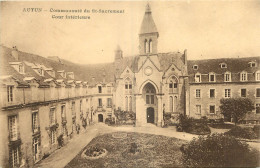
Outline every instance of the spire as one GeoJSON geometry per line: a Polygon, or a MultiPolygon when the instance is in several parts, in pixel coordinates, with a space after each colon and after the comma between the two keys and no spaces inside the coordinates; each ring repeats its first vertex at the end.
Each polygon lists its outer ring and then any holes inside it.
{"type": "Polygon", "coordinates": [[[147,3],[146,8],[145,14],[146,13],[151,13],[151,9],[149,3],[147,3]]]}
{"type": "Polygon", "coordinates": [[[153,20],[151,8],[149,4],[150,3],[147,3],[144,17],[141,25],[140,34],[153,33],[158,33],[154,20],[153,20]]]}

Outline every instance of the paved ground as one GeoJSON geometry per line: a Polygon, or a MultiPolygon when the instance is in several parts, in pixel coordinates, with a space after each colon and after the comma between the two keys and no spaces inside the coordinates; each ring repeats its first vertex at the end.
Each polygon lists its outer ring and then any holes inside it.
{"type": "MultiPolygon", "coordinates": [[[[193,138],[199,136],[183,132],[176,132],[176,128],[174,127],[164,128],[156,127],[155,125],[149,124],[146,125],[141,127],[123,126],[117,127],[108,126],[102,123],[98,124],[92,125],[88,127],[85,131],[81,132],[81,134],[77,135],[65,146],[57,150],[53,153],[47,158],[41,161],[34,166],[36,168],[62,168],[68,164],[90,141],[95,137],[101,134],[120,131],[133,132],[144,133],[174,137],[180,139],[189,141],[193,138]]],[[[249,143],[250,146],[257,148],[260,150],[260,147],[259,143],[249,143]]],[[[212,132],[224,132],[227,130],[211,129],[212,132]]]]}

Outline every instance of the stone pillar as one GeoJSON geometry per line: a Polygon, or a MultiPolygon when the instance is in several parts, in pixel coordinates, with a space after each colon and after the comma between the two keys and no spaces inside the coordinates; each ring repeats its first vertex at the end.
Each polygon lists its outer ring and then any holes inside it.
{"type": "Polygon", "coordinates": [[[157,95],[158,105],[158,117],[157,126],[160,126],[161,128],[163,121],[163,111],[162,100],[162,96],[161,95],[157,95]]]}
{"type": "Polygon", "coordinates": [[[136,126],[141,126],[146,123],[146,112],[144,98],[143,100],[142,95],[136,95],[136,126]]]}

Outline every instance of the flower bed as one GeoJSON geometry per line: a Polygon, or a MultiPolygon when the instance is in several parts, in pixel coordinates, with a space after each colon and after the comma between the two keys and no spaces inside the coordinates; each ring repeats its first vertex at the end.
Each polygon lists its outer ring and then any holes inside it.
{"type": "Polygon", "coordinates": [[[108,150],[97,147],[93,146],[83,151],[81,156],[86,159],[98,159],[103,157],[107,155],[107,151],[108,150]]]}
{"type": "Polygon", "coordinates": [[[127,137],[127,133],[122,132],[124,133],[120,132],[116,132],[118,133],[114,133],[113,132],[112,137],[118,139],[122,139],[127,137]]]}

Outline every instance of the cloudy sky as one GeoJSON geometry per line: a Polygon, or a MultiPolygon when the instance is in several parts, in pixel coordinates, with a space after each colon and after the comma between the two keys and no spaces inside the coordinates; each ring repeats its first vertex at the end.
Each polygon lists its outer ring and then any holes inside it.
{"type": "MultiPolygon", "coordinates": [[[[40,55],[45,57],[50,56],[58,56],[76,63],[86,64],[93,63],[112,62],[114,58],[114,51],[117,45],[121,46],[125,56],[132,56],[138,54],[138,35],[143,17],[147,1],[124,2],[120,1],[108,2],[93,2],[80,1],[76,2],[1,2],[1,44],[10,47],[16,45],[19,50],[40,55]],[[60,16],[71,15],[71,13],[60,13],[50,12],[50,9],[99,9],[124,10],[124,14],[113,14],[81,13],[73,15],[91,16],[89,20],[77,20],[53,19],[51,15],[58,15],[60,16]],[[43,12],[23,12],[24,8],[42,8],[43,12]]],[[[256,1],[151,1],[152,14],[160,35],[158,42],[158,52],[167,52],[188,50],[188,59],[222,58],[225,57],[241,57],[260,56],[260,0],[256,1]]]]}

